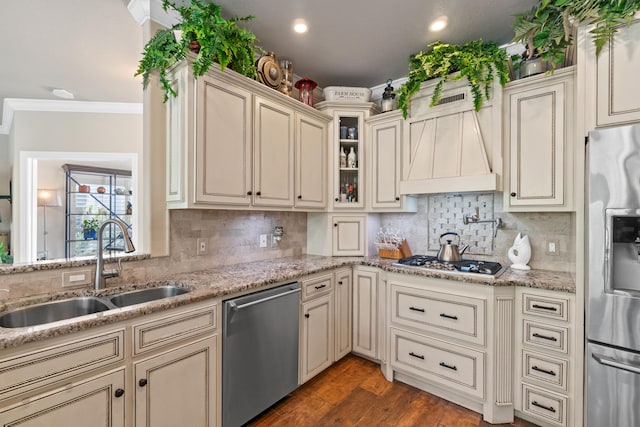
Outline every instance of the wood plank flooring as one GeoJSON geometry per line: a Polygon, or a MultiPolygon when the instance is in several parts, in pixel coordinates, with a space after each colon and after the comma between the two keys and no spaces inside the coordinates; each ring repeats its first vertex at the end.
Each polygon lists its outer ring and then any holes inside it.
{"type": "Polygon", "coordinates": [[[378,365],[354,355],[348,355],[320,374],[312,379],[249,423],[249,427],[290,427],[349,426],[367,427],[374,426],[417,427],[471,427],[506,426],[529,427],[536,425],[517,418],[512,424],[493,425],[483,421],[481,415],[398,381],[390,382],[385,380],[378,365]]]}

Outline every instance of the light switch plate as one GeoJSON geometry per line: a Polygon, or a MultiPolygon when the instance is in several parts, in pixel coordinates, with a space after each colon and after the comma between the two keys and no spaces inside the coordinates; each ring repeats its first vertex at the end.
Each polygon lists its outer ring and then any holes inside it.
{"type": "Polygon", "coordinates": [[[197,241],[197,255],[199,256],[206,255],[208,252],[208,240],[205,238],[198,238],[197,241]]]}

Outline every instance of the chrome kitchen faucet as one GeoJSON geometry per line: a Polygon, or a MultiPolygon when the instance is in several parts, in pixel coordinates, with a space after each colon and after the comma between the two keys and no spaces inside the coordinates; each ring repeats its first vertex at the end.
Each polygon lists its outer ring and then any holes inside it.
{"type": "MultiPolygon", "coordinates": [[[[128,234],[126,225],[122,220],[111,218],[103,222],[98,229],[97,236],[97,258],[95,280],[95,289],[98,290],[106,287],[106,278],[117,277],[120,273],[120,269],[116,269],[104,270],[103,247],[103,231],[108,224],[115,224],[121,229],[125,247],[123,252],[128,253],[135,251],[135,248],[128,234]]],[[[120,262],[117,263],[120,267],[120,262]]]]}

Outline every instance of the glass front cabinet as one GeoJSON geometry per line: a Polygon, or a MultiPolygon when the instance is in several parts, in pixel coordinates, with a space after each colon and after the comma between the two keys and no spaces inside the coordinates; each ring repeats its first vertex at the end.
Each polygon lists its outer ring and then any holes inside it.
{"type": "MultiPolygon", "coordinates": [[[[106,219],[115,218],[122,220],[127,226],[129,236],[133,237],[132,218],[133,214],[132,179],[130,170],[93,167],[81,165],[64,164],[62,167],[66,176],[65,220],[65,257],[92,256],[97,254],[97,231],[100,224],[106,219]]],[[[119,228],[109,224],[105,229],[103,235],[103,250],[109,255],[121,253],[124,247],[123,236],[119,228]]]]}
{"type": "Polygon", "coordinates": [[[366,183],[365,179],[366,153],[366,139],[365,120],[377,111],[375,104],[370,102],[337,102],[325,101],[316,104],[316,108],[333,116],[330,132],[329,164],[330,190],[331,205],[336,209],[361,209],[365,208],[366,183]]]}

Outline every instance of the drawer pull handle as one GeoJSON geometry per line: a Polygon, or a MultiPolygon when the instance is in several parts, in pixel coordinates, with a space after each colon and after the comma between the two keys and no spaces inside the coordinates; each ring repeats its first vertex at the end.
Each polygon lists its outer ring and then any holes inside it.
{"type": "Polygon", "coordinates": [[[412,352],[410,352],[409,355],[416,358],[423,360],[426,358],[422,355],[419,355],[412,352]]]}
{"type": "Polygon", "coordinates": [[[532,306],[533,308],[546,310],[553,311],[557,311],[557,309],[556,307],[542,306],[544,305],[534,304],[532,306]]]}
{"type": "Polygon", "coordinates": [[[555,342],[558,340],[554,337],[543,335],[536,333],[532,333],[533,337],[539,338],[555,342]]]}
{"type": "Polygon", "coordinates": [[[455,371],[457,371],[457,367],[454,365],[449,365],[443,362],[440,362],[439,365],[448,369],[455,371]]]}
{"type": "Polygon", "coordinates": [[[547,406],[540,404],[536,401],[532,401],[532,405],[546,410],[551,412],[554,413],[556,412],[555,408],[547,406]]]}
{"type": "Polygon", "coordinates": [[[315,289],[318,290],[326,287],[327,285],[325,284],[321,284],[323,285],[315,286],[315,289]]]}
{"type": "Polygon", "coordinates": [[[454,320],[458,320],[458,318],[459,317],[455,316],[448,315],[444,313],[440,313],[440,317],[441,317],[454,320]]]}
{"type": "Polygon", "coordinates": [[[410,310],[423,313],[425,312],[425,309],[421,308],[419,308],[411,306],[412,307],[409,307],[410,310]]]}
{"type": "Polygon", "coordinates": [[[533,365],[531,369],[536,371],[544,373],[549,375],[556,376],[556,374],[554,371],[550,370],[543,369],[533,365]]]}

